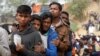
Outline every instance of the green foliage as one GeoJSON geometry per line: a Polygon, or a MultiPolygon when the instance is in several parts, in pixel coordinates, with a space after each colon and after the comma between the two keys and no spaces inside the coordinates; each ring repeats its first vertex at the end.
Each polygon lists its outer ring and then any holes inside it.
{"type": "Polygon", "coordinates": [[[27,1],[23,0],[9,0],[13,6],[18,6],[25,3],[27,1]]]}
{"type": "Polygon", "coordinates": [[[82,19],[84,15],[83,16],[83,11],[87,6],[89,4],[89,0],[73,0],[73,1],[70,6],[68,10],[69,10],[69,11],[73,16],[74,14],[76,18],[82,19]]]}
{"type": "Polygon", "coordinates": [[[71,26],[70,24],[71,30],[75,32],[78,28],[77,24],[75,22],[71,22],[71,26]]]}
{"type": "Polygon", "coordinates": [[[41,2],[43,4],[47,2],[49,0],[39,0],[39,2],[41,2]]]}

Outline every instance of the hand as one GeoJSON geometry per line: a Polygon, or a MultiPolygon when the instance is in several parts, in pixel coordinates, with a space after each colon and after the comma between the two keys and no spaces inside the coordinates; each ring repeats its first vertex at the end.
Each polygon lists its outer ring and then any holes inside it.
{"type": "Polygon", "coordinates": [[[59,39],[56,39],[52,41],[53,44],[57,46],[59,45],[60,41],[59,39]]]}
{"type": "Polygon", "coordinates": [[[23,52],[25,49],[24,45],[20,44],[17,44],[16,47],[16,51],[21,52],[23,52]]]}
{"type": "Polygon", "coordinates": [[[38,43],[38,44],[34,46],[34,51],[37,52],[45,52],[45,48],[43,47],[41,43],[38,43]]]}

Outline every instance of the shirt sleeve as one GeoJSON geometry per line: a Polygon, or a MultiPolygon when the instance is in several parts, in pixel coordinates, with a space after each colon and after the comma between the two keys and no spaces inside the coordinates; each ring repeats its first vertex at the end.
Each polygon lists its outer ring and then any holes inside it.
{"type": "Polygon", "coordinates": [[[6,32],[7,31],[1,28],[0,29],[0,52],[1,56],[11,56],[11,54],[8,42],[8,33],[6,32]]]}
{"type": "Polygon", "coordinates": [[[46,50],[46,55],[49,56],[58,56],[57,53],[57,48],[52,42],[53,40],[57,38],[57,34],[58,33],[55,32],[51,33],[48,37],[48,48],[46,50]]]}

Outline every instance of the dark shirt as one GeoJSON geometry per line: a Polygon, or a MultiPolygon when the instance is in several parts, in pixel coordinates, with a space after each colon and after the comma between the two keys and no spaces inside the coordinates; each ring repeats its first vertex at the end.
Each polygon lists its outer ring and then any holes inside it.
{"type": "Polygon", "coordinates": [[[33,30],[35,29],[31,26],[29,26],[29,28],[28,26],[26,30],[25,28],[25,30],[20,32],[18,31],[14,32],[12,35],[12,45],[11,43],[10,48],[17,53],[17,56],[42,56],[38,53],[37,55],[35,51],[34,53],[33,47],[40,42],[41,44],[42,42],[41,38],[39,34],[36,30],[33,30]],[[25,47],[26,48],[24,52],[21,53],[17,52],[16,52],[15,47],[16,47],[13,40],[14,36],[13,38],[14,34],[19,34],[21,37],[21,41],[22,43],[25,47]]]}

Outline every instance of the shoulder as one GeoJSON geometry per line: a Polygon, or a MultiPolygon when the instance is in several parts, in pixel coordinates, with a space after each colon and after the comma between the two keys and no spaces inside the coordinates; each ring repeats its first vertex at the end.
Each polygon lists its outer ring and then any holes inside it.
{"type": "Polygon", "coordinates": [[[49,29],[48,37],[53,38],[59,37],[58,36],[57,32],[51,29],[49,29]]]}
{"type": "Polygon", "coordinates": [[[0,34],[6,34],[7,33],[5,29],[1,27],[0,28],[0,34]]]}

